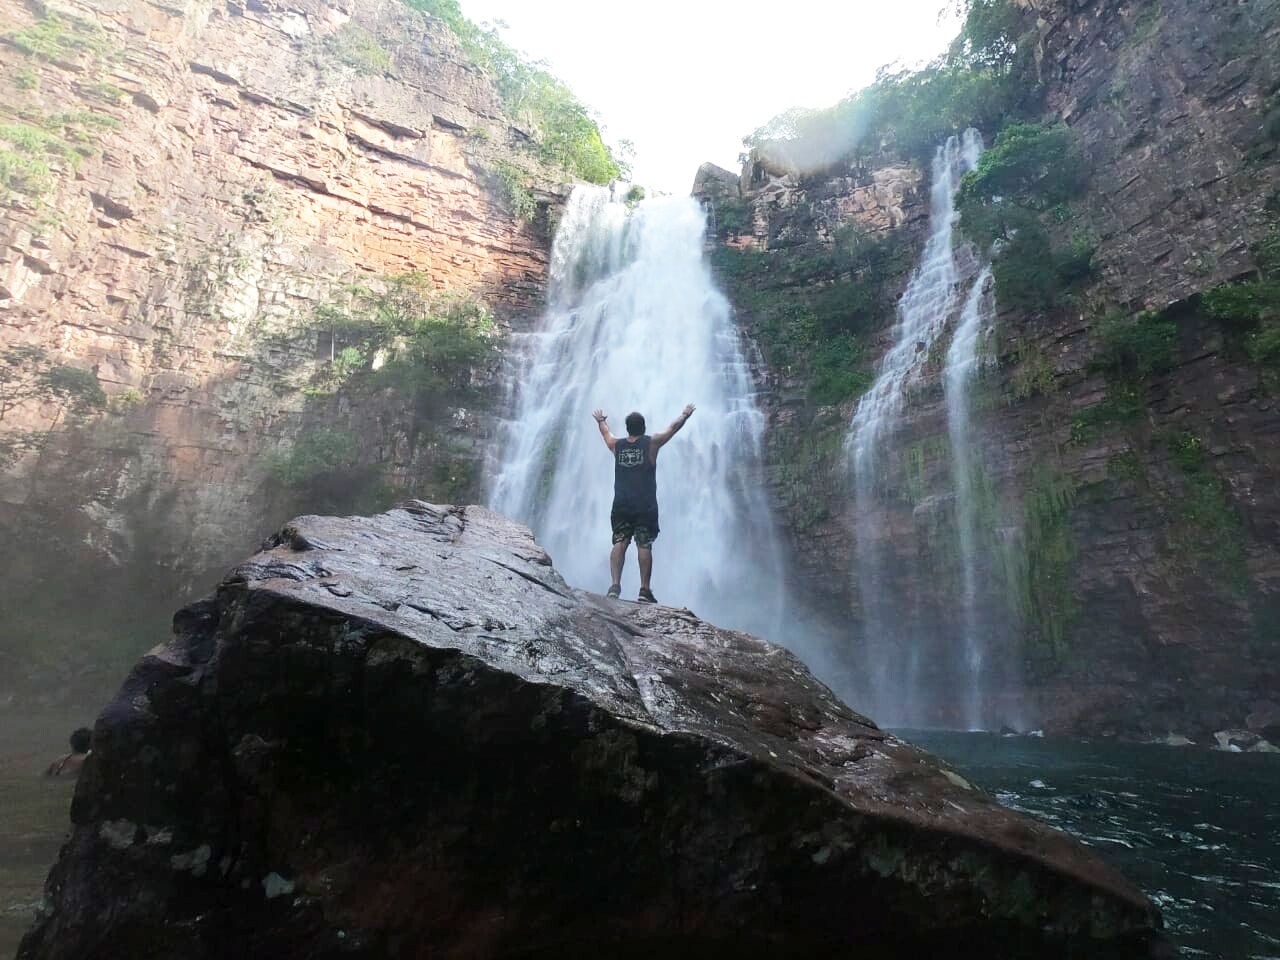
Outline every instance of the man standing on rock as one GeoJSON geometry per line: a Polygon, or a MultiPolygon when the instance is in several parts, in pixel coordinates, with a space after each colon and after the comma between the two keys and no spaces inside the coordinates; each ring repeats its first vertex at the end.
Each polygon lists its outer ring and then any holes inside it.
{"type": "Polygon", "coordinates": [[[641,582],[638,599],[642,603],[657,603],[651,590],[652,544],[659,532],[656,492],[656,461],[659,450],[682,428],[694,411],[694,406],[690,403],[665,431],[649,437],[645,432],[645,418],[638,412],[631,412],[625,419],[628,436],[624,439],[615,438],[608,427],[606,415],[598,408],[593,414],[602,437],[613,455],[615,464],[615,488],[611,516],[613,546],[609,557],[612,581],[606,596],[618,599],[621,591],[620,583],[627,549],[633,538],[636,542],[641,582]]]}

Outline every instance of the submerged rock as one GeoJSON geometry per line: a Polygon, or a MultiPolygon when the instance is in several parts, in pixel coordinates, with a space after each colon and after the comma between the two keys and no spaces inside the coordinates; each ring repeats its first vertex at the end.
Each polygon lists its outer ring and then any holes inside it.
{"type": "Polygon", "coordinates": [[[102,717],[73,804],[74,831],[47,883],[48,908],[20,948],[19,958],[204,958],[700,956],[773,957],[1142,957],[1161,950],[1158,913],[1141,893],[1065,835],[1003,808],[955,773],[846,708],[788,652],[747,635],[718,629],[682,609],[614,603],[567,587],[526,529],[483,509],[411,505],[370,518],[301,517],[225,578],[214,596],[177,614],[174,639],[141,660],[102,717]]]}

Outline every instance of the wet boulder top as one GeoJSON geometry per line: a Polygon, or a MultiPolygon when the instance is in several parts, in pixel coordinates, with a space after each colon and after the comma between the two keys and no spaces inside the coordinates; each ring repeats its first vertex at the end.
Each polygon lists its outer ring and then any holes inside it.
{"type": "Polygon", "coordinates": [[[715,628],[684,609],[615,603],[568,587],[527,529],[485,509],[412,503],[373,518],[298,518],[225,578],[213,597],[178,613],[174,638],[142,659],[96,725],[95,749],[76,791],[73,833],[48,881],[48,908],[22,944],[19,957],[295,957],[708,956],[890,957],[933,948],[949,955],[1135,957],[1163,952],[1158,915],[1143,895],[1072,839],[1001,807],[946,767],[848,709],[786,650],[744,634],[715,628]]]}

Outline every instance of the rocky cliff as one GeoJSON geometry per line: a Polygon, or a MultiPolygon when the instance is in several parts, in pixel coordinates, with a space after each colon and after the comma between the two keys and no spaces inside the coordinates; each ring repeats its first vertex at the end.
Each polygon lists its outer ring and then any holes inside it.
{"type": "MultiPolygon", "coordinates": [[[[1036,307],[1003,302],[973,401],[991,542],[981,606],[1025,668],[1030,716],[1054,729],[1139,736],[1186,732],[1200,738],[1223,728],[1274,724],[1278,709],[1280,453],[1274,361],[1256,347],[1261,327],[1234,327],[1206,309],[1205,296],[1231,281],[1258,277],[1263,248],[1280,225],[1280,160],[1275,93],[1280,83],[1280,8],[1276,3],[1020,2],[1047,121],[1064,121],[1086,160],[1088,180],[1048,227],[1056,243],[1091,255],[1088,280],[1036,307]],[[998,553],[1015,541],[1032,580],[1013,587],[1000,577],[998,553]]],[[[836,636],[856,663],[858,602],[852,571],[854,525],[842,444],[853,407],[885,346],[911,257],[868,259],[866,239],[878,236],[919,251],[920,189],[887,197],[873,189],[877,181],[920,183],[920,165],[882,154],[801,176],[757,158],[744,171],[738,189],[702,190],[712,204],[740,211],[716,222],[719,273],[747,328],[780,362],[771,367],[774,488],[786,512],[802,577],[827,586],[823,600],[836,636]],[[852,338],[841,369],[854,372],[830,400],[820,390],[822,370],[811,359],[791,369],[786,353],[805,321],[852,338]],[[842,289],[846,327],[824,298],[842,289]]],[[[887,580],[903,602],[902,635],[955,643],[955,493],[938,349],[911,401],[897,446],[892,490],[876,520],[892,554],[887,580]]],[[[947,704],[939,705],[938,722],[955,722],[947,704]]]]}
{"type": "Polygon", "coordinates": [[[24,550],[6,549],[0,648],[34,658],[64,658],[66,648],[137,643],[127,634],[279,522],[281,505],[264,483],[268,464],[312,420],[341,425],[362,444],[362,457],[425,489],[440,470],[474,479],[483,424],[470,409],[451,410],[443,429],[428,437],[393,403],[316,402],[306,389],[316,364],[335,356],[334,343],[308,327],[318,304],[339,299],[346,284],[419,270],[433,287],[477,294],[504,320],[517,319],[539,301],[546,277],[549,243],[548,209],[557,207],[562,177],[535,159],[529,135],[506,118],[491,80],[468,60],[447,26],[398,2],[98,2],[50,4],[0,1],[0,122],[0,401],[25,396],[14,409],[0,409],[0,439],[10,441],[0,480],[0,537],[24,550]],[[48,588],[71,569],[84,574],[75,597],[48,588]],[[74,616],[88,598],[96,602],[92,617],[74,616]]]}
{"type": "Polygon", "coordinates": [[[95,744],[73,801],[74,832],[47,884],[49,909],[24,941],[19,957],[521,957],[588,956],[900,957],[919,951],[960,956],[1143,957],[1161,949],[1157,914],[1143,896],[1066,836],[999,806],[953,772],[851,712],[782,648],[702,622],[686,610],[609,601],[568,588],[526,530],[484,509],[411,504],[371,519],[298,518],[223,581],[214,596],[178,613],[174,639],[144,657],[95,726],[95,744]]]}

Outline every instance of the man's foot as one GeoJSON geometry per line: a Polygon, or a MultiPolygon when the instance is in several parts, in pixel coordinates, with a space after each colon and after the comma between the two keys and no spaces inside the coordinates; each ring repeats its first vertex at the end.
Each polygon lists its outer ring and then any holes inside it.
{"type": "Polygon", "coordinates": [[[620,585],[616,584],[612,584],[609,588],[606,594],[607,597],[613,599],[618,599],[620,596],[620,585]]]}
{"type": "Polygon", "coordinates": [[[638,602],[643,603],[657,603],[656,599],[651,591],[646,588],[639,589],[638,602]]]}

